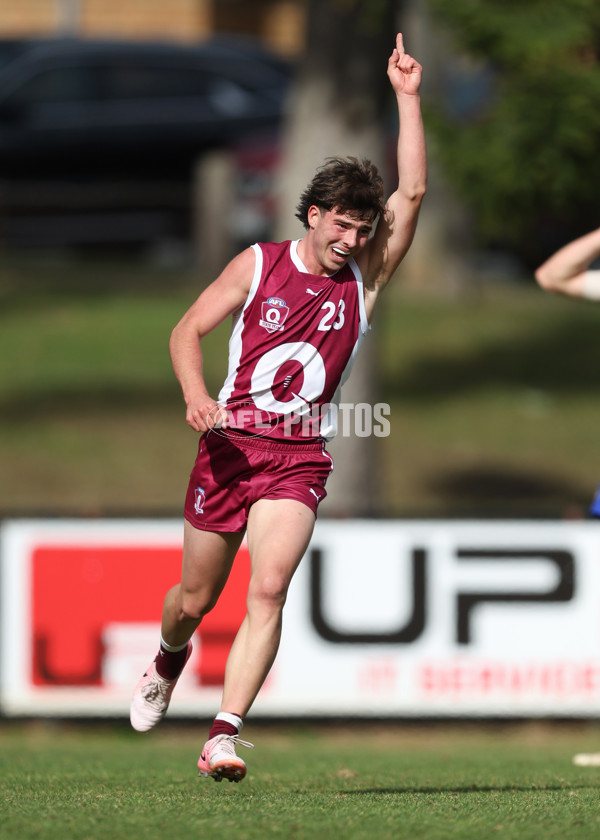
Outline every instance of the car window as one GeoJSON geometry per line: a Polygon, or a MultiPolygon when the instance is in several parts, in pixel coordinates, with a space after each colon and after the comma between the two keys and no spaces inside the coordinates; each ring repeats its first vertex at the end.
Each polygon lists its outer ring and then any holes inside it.
{"type": "Polygon", "coordinates": [[[31,68],[29,75],[14,72],[0,97],[0,109],[3,114],[21,115],[34,107],[86,105],[124,104],[137,102],[144,107],[153,100],[179,100],[190,98],[202,100],[205,107],[216,113],[233,117],[248,113],[260,97],[283,89],[283,78],[268,65],[253,61],[242,60],[233,62],[196,56],[178,64],[172,57],[122,56],[96,54],[84,57],[80,55],[31,68]]]}
{"type": "Polygon", "coordinates": [[[197,97],[206,95],[209,88],[205,74],[190,68],[180,68],[157,66],[122,64],[114,64],[103,68],[103,94],[109,99],[142,99],[180,97],[188,96],[197,97]]]}
{"type": "Polygon", "coordinates": [[[19,86],[15,86],[11,93],[3,100],[9,104],[19,106],[29,106],[42,103],[62,103],[80,101],[87,98],[91,98],[93,82],[88,73],[82,71],[80,67],[66,65],[59,67],[55,67],[37,72],[19,86]]]}
{"type": "MultiPolygon", "coordinates": [[[[258,91],[274,88],[284,88],[288,81],[285,76],[267,65],[258,62],[244,61],[224,64],[218,68],[218,72],[221,77],[234,81],[249,90],[258,91]]],[[[213,71],[217,72],[216,66],[213,71]]]]}
{"type": "Polygon", "coordinates": [[[0,39],[0,68],[3,68],[21,55],[26,49],[25,43],[19,40],[5,39],[0,39]]]}

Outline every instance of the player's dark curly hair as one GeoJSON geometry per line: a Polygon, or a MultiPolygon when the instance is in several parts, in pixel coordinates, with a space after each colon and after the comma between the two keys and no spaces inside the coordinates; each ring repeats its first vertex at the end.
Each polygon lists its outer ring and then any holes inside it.
{"type": "Polygon", "coordinates": [[[356,157],[338,158],[327,158],[326,163],[320,167],[312,180],[301,196],[297,209],[296,216],[308,230],[308,209],[314,205],[325,211],[334,209],[340,212],[373,222],[384,211],[383,181],[375,165],[366,159],[359,161],[356,157]]]}

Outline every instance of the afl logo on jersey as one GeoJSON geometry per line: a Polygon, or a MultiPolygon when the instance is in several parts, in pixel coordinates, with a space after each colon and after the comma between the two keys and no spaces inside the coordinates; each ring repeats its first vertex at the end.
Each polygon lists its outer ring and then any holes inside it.
{"type": "Polygon", "coordinates": [[[269,332],[273,332],[277,330],[282,330],[285,321],[289,313],[289,309],[284,300],[278,297],[271,297],[261,303],[261,318],[259,322],[260,326],[265,328],[269,332]]]}

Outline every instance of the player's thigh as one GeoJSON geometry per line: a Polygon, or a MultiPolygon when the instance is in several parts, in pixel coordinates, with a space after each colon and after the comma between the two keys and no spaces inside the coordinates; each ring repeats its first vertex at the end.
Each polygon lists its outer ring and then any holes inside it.
{"type": "Polygon", "coordinates": [[[314,529],[315,515],[309,507],[299,501],[286,499],[261,499],[253,504],[250,510],[247,531],[248,546],[251,562],[251,580],[258,585],[265,585],[267,580],[274,590],[281,589],[285,592],[299,563],[307,549],[314,529]]]}
{"type": "Polygon", "coordinates": [[[214,600],[220,593],[226,582],[236,555],[243,538],[243,533],[216,533],[195,528],[185,519],[181,586],[182,592],[202,596],[206,600],[214,600]]]}

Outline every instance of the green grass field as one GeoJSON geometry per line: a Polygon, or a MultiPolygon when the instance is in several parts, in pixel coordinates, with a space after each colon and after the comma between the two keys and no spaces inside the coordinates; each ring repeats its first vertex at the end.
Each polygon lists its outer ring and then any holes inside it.
{"type": "MultiPolygon", "coordinates": [[[[390,403],[391,435],[374,441],[373,467],[381,493],[379,513],[386,516],[562,516],[585,511],[599,480],[597,451],[600,392],[594,366],[598,343],[599,307],[545,296],[532,281],[528,284],[482,284],[468,294],[437,297],[391,288],[380,308],[370,340],[377,342],[377,401],[390,403]]],[[[136,264],[65,260],[34,256],[5,259],[0,268],[0,458],[4,480],[0,485],[0,515],[65,514],[97,516],[104,514],[179,515],[198,439],[185,423],[183,400],[171,369],[167,346],[170,330],[203,287],[194,271],[169,271],[136,264]]],[[[225,376],[228,326],[205,340],[205,372],[209,387],[216,395],[225,376]]]]}
{"type": "Polygon", "coordinates": [[[255,751],[242,751],[250,769],[242,784],[220,783],[196,776],[195,763],[205,736],[205,726],[183,728],[165,723],[162,730],[141,737],[121,724],[99,726],[53,723],[3,724],[0,730],[0,835],[6,840],[90,840],[210,838],[312,840],[316,837],[380,840],[389,838],[479,840],[498,837],[508,840],[590,840],[600,837],[600,769],[574,767],[572,753],[600,746],[600,729],[589,724],[419,725],[302,725],[286,728],[260,727],[249,721],[243,735],[256,743],[255,751]]]}

